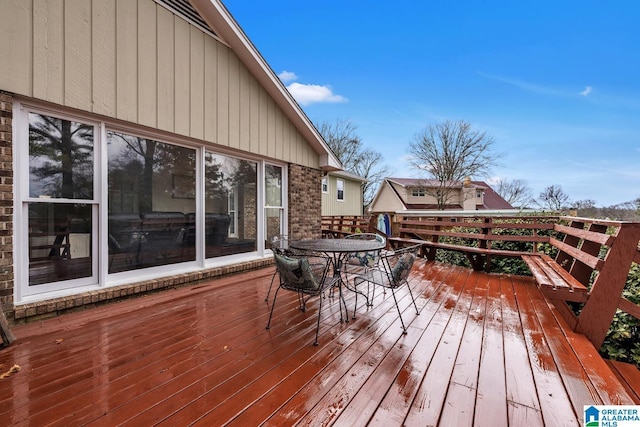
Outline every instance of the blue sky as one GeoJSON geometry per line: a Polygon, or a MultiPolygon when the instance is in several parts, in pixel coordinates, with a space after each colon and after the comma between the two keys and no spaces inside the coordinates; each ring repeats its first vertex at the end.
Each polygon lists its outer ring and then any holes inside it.
{"type": "Polygon", "coordinates": [[[500,154],[500,166],[493,169],[490,178],[525,179],[536,197],[548,185],[560,185],[572,200],[594,199],[600,207],[640,198],[640,1],[626,0],[609,2],[584,0],[526,1],[463,0],[448,2],[424,1],[288,1],[222,0],[271,67],[284,81],[314,124],[347,120],[354,124],[365,145],[381,153],[394,177],[418,177],[406,164],[407,148],[417,132],[429,125],[448,119],[464,119],[495,137],[494,151],[500,154]]]}

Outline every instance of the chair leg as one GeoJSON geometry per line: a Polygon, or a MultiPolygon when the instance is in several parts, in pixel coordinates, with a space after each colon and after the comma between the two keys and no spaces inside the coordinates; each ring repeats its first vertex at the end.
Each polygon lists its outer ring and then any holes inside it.
{"type": "Polygon", "coordinates": [[[270,323],[272,319],[273,314],[277,296],[280,287],[278,287],[275,292],[274,295],[274,297],[272,305],[270,312],[270,314],[266,328],[268,331],[270,328],[270,323]]]}
{"type": "Polygon", "coordinates": [[[268,291],[268,292],[265,298],[265,302],[268,302],[268,300],[274,281],[277,274],[278,274],[276,270],[273,275],[271,281],[268,291]]]}
{"type": "Polygon", "coordinates": [[[406,285],[408,289],[410,295],[414,306],[416,310],[416,315],[419,315],[420,313],[419,311],[410,286],[408,282],[406,285]]]}
{"type": "Polygon", "coordinates": [[[406,326],[405,325],[402,316],[395,293],[393,288],[391,288],[392,295],[398,312],[402,327],[403,331],[403,334],[407,334],[406,326]]]}
{"type": "Polygon", "coordinates": [[[320,296],[319,300],[320,300],[319,304],[318,313],[317,324],[316,331],[315,340],[313,344],[314,346],[318,346],[319,327],[320,325],[320,318],[322,310],[323,300],[322,296],[320,296]]]}

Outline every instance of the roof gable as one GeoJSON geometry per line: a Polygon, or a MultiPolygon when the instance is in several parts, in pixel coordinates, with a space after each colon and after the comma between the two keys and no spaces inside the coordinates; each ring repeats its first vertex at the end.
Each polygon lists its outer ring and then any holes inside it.
{"type": "Polygon", "coordinates": [[[214,32],[218,38],[228,45],[282,110],[287,117],[320,156],[320,165],[325,171],[342,170],[342,164],[328,146],[321,135],[287,89],[255,47],[220,0],[188,0],[189,3],[202,19],[214,32]]]}

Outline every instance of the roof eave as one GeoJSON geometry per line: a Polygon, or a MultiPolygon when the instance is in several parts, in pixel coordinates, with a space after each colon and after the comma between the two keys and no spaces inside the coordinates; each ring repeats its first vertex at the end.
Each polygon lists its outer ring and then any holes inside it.
{"type": "Polygon", "coordinates": [[[321,135],[302,110],[290,93],[236,22],[224,5],[219,0],[188,0],[200,15],[221,39],[231,47],[240,60],[248,69],[279,106],[287,117],[310,144],[319,156],[320,167],[325,171],[341,170],[342,166],[340,162],[330,149],[321,135]]]}

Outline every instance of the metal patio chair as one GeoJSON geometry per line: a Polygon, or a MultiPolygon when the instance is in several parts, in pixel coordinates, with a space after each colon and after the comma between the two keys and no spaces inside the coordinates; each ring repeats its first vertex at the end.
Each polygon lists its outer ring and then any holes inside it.
{"type": "MultiPolygon", "coordinates": [[[[410,287],[408,283],[408,277],[414,264],[420,245],[415,245],[387,252],[380,256],[378,266],[370,268],[365,272],[356,276],[353,281],[355,290],[362,282],[367,282],[367,295],[369,295],[369,286],[373,285],[373,294],[370,301],[372,301],[375,295],[375,286],[379,286],[391,290],[392,294],[401,322],[404,334],[407,333],[395,293],[395,290],[406,284],[413,304],[416,310],[416,314],[420,314],[410,287]]],[[[356,306],[354,309],[354,317],[357,307],[357,292],[356,294],[356,306]]]]}
{"type": "MultiPolygon", "coordinates": [[[[323,303],[323,292],[335,285],[339,278],[329,274],[330,270],[330,260],[325,257],[324,262],[324,268],[319,276],[318,274],[319,270],[313,267],[308,256],[296,254],[286,255],[281,255],[274,251],[275,262],[280,284],[275,291],[269,318],[266,329],[269,330],[278,293],[282,289],[297,293],[300,311],[306,311],[306,304],[309,299],[313,297],[319,297],[319,302],[318,315],[314,345],[317,346],[321,312],[323,303]]],[[[317,254],[313,254],[314,262],[322,257],[317,254]]],[[[343,305],[345,300],[340,293],[343,305]]]]}
{"type": "MultiPolygon", "coordinates": [[[[285,255],[289,255],[294,254],[292,250],[289,246],[289,239],[287,235],[279,235],[273,237],[271,241],[271,249],[274,254],[285,255]]],[[[267,294],[265,298],[265,302],[267,302],[275,279],[278,273],[277,269],[273,274],[267,294]]]]}
{"type": "MultiPolygon", "coordinates": [[[[375,251],[368,251],[348,253],[343,262],[343,268],[346,273],[361,273],[364,268],[365,271],[369,268],[377,266],[380,256],[381,250],[377,250],[375,251]]],[[[358,233],[345,236],[344,239],[376,240],[386,245],[386,239],[385,237],[375,233],[358,233]]]]}

